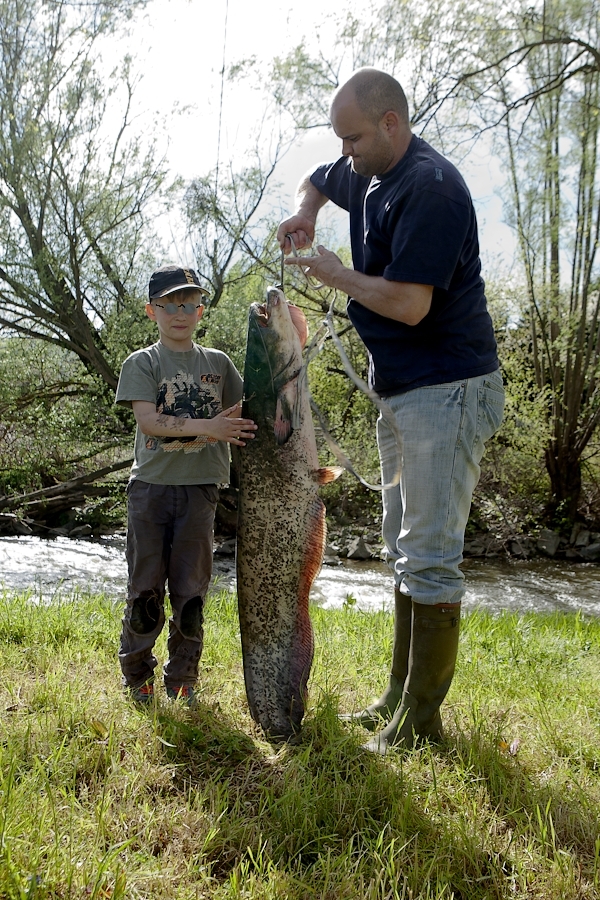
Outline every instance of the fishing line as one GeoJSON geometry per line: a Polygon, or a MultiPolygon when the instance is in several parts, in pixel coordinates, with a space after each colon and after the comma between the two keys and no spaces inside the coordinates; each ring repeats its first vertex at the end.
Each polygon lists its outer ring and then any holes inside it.
{"type": "Polygon", "coordinates": [[[284,284],[285,262],[285,253],[283,248],[281,252],[280,271],[280,284],[275,286],[278,287],[284,292],[284,284]]]}
{"type": "Polygon", "coordinates": [[[225,11],[223,49],[221,79],[220,97],[217,142],[217,155],[215,173],[215,198],[217,197],[220,156],[222,121],[224,91],[225,71],[227,35],[229,0],[226,0],[225,11]]]}

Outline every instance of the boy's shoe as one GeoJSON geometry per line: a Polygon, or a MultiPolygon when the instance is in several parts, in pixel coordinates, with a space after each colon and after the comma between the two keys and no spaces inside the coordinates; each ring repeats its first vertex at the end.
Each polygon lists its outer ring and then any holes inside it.
{"type": "Polygon", "coordinates": [[[183,685],[175,687],[167,686],[166,689],[167,697],[172,700],[178,700],[183,702],[186,706],[191,707],[195,706],[196,700],[195,693],[193,687],[189,685],[183,685]]]}
{"type": "Polygon", "coordinates": [[[136,688],[130,688],[129,693],[134,702],[141,705],[148,705],[152,703],[154,696],[154,685],[151,681],[150,683],[146,683],[136,688]]]}

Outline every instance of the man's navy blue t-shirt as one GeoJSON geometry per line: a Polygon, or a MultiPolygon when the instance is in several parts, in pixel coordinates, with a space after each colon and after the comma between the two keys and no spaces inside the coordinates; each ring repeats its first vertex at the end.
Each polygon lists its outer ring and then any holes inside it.
{"type": "Polygon", "coordinates": [[[318,167],[310,178],[314,186],[337,205],[349,211],[352,257],[355,270],[389,280],[433,285],[431,308],[419,324],[411,326],[374,313],[350,298],[347,312],[371,356],[370,383],[383,396],[403,392],[422,386],[444,383],[490,373],[499,367],[492,323],[488,312],[481,275],[476,217],[470,194],[458,170],[426,142],[414,136],[405,155],[391,171],[370,179],[353,172],[349,157],[318,167]]]}

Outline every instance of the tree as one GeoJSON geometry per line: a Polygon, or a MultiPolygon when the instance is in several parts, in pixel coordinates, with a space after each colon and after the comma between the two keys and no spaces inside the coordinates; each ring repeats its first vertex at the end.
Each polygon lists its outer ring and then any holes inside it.
{"type": "Polygon", "coordinates": [[[455,149],[471,124],[467,116],[455,121],[451,115],[442,116],[448,109],[448,101],[456,99],[456,90],[460,80],[459,74],[472,59],[470,33],[479,34],[480,17],[470,4],[457,0],[451,4],[436,0],[424,4],[411,0],[384,0],[362,10],[360,19],[343,12],[340,16],[337,42],[326,57],[322,52],[312,57],[303,42],[284,58],[275,57],[269,79],[277,102],[287,111],[300,130],[328,127],[331,95],[352,71],[363,66],[376,66],[400,79],[406,93],[413,127],[435,133],[437,144],[455,149]]]}
{"type": "Polygon", "coordinates": [[[187,187],[184,200],[189,237],[199,273],[211,286],[210,312],[218,305],[227,287],[247,278],[258,268],[266,267],[265,251],[269,244],[269,224],[257,214],[265,195],[279,158],[279,154],[264,167],[258,157],[255,165],[236,173],[230,166],[227,178],[219,178],[218,172],[194,179],[187,187]],[[243,265],[240,255],[244,254],[243,265]]]}
{"type": "Polygon", "coordinates": [[[600,270],[598,264],[600,229],[600,177],[597,154],[600,131],[600,4],[595,0],[576,3],[565,0],[548,0],[538,7],[514,6],[508,24],[490,21],[490,42],[497,56],[486,55],[484,64],[462,73],[462,84],[480,95],[481,114],[487,128],[494,127],[495,146],[505,157],[509,174],[509,217],[517,233],[527,295],[526,317],[530,324],[532,357],[538,391],[548,393],[547,413],[550,435],[544,454],[551,485],[550,512],[557,518],[575,519],[581,490],[581,469],[583,457],[600,419],[600,270]]]}
{"type": "Polygon", "coordinates": [[[298,127],[292,122],[279,102],[264,90],[264,78],[255,59],[235,63],[229,72],[228,80],[240,89],[244,79],[259,93],[263,114],[247,136],[248,146],[243,156],[244,162],[240,168],[231,160],[225,165],[218,159],[214,170],[191,181],[185,190],[184,205],[188,238],[199,274],[212,286],[212,294],[205,318],[205,326],[228,288],[251,281],[256,272],[261,272],[270,283],[279,280],[279,251],[274,242],[273,211],[269,203],[271,191],[277,186],[273,180],[278,165],[298,136],[298,127]]]}
{"type": "Polygon", "coordinates": [[[329,93],[335,88],[345,57],[353,66],[376,65],[399,77],[408,93],[414,126],[458,161],[475,139],[484,137],[505,160],[508,177],[504,208],[517,233],[527,302],[524,314],[530,326],[532,355],[538,392],[545,399],[549,438],[544,454],[551,486],[550,513],[573,520],[581,491],[581,462],[600,419],[600,275],[597,256],[600,233],[600,177],[598,161],[600,118],[600,5],[597,0],[542,0],[533,4],[512,0],[500,8],[486,0],[448,4],[389,0],[375,6],[370,20],[352,21],[340,30],[340,40],[329,59],[310,57],[301,45],[286,60],[275,60],[274,83],[297,121],[305,127],[321,125],[329,93]],[[303,88],[312,82],[325,98],[307,108],[303,103],[303,88]],[[294,84],[294,91],[285,91],[286,79],[294,84]]]}
{"type": "Polygon", "coordinates": [[[62,347],[75,354],[97,381],[113,389],[119,360],[111,334],[121,313],[138,303],[138,276],[148,235],[146,218],[148,206],[159,199],[166,175],[155,162],[153,149],[143,150],[139,139],[130,135],[130,105],[134,85],[129,60],[106,82],[99,74],[97,61],[100,45],[123,25],[147,0],[99,0],[83,3],[72,0],[3,0],[0,4],[0,324],[9,333],[31,337],[62,347]],[[112,117],[121,100],[124,107],[121,119],[112,130],[107,115],[110,103],[112,117]]]}

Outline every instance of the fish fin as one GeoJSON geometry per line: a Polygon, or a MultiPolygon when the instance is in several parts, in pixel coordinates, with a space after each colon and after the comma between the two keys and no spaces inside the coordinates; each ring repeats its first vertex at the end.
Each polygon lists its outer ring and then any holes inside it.
{"type": "Polygon", "coordinates": [[[277,398],[276,411],[274,423],[274,433],[276,440],[279,445],[285,444],[293,432],[291,413],[291,409],[289,404],[288,399],[284,393],[280,393],[277,398]]]}
{"type": "Polygon", "coordinates": [[[300,370],[296,378],[293,380],[295,384],[295,392],[292,413],[292,428],[298,430],[302,424],[302,406],[303,392],[308,391],[307,374],[307,369],[304,365],[300,370]]]}
{"type": "Polygon", "coordinates": [[[293,432],[299,425],[297,413],[298,401],[298,392],[299,388],[298,377],[295,377],[282,386],[278,393],[277,398],[275,419],[274,426],[274,433],[278,444],[281,445],[287,442],[293,432]]]}
{"type": "Polygon", "coordinates": [[[280,395],[277,400],[275,417],[273,430],[278,445],[282,445],[286,443],[293,431],[289,408],[284,400],[280,395]]]}
{"type": "Polygon", "coordinates": [[[330,466],[328,467],[322,467],[316,470],[315,475],[315,480],[321,485],[329,483],[337,479],[344,472],[344,468],[340,466],[330,466]]]}
{"type": "Polygon", "coordinates": [[[312,583],[320,570],[324,554],[326,541],[326,528],[325,506],[319,497],[315,497],[310,509],[308,523],[308,531],[304,553],[302,581],[306,585],[307,598],[312,583]]]}

